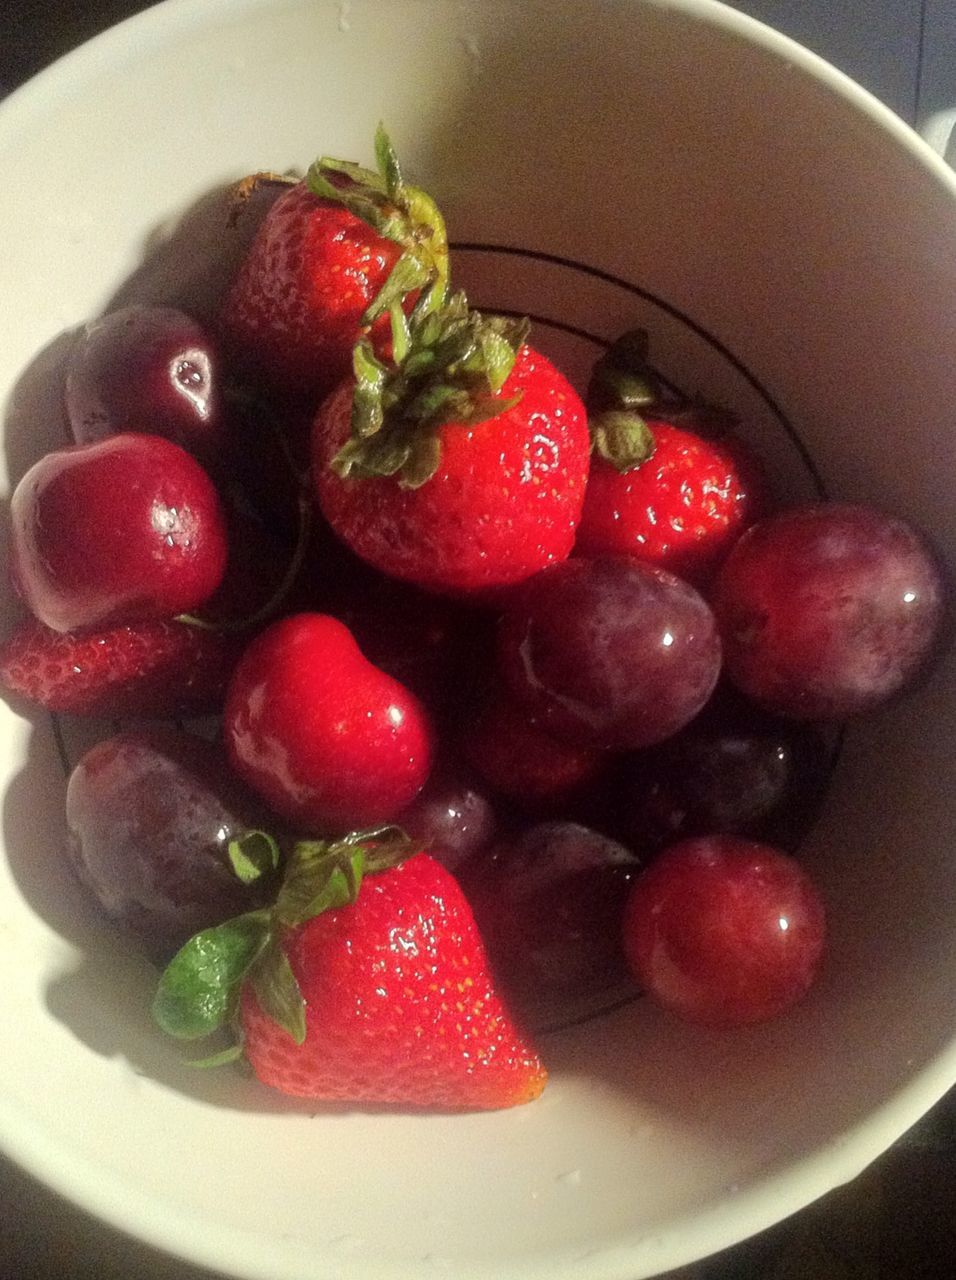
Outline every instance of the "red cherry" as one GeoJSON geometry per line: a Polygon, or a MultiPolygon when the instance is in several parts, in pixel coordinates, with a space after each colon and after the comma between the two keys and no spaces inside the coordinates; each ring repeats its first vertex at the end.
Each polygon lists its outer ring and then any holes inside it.
{"type": "Polygon", "coordinates": [[[816,888],[796,860],[766,845],[734,837],[718,836],[686,840],[669,848],[637,879],[625,910],[623,930],[626,954],[635,977],[652,998],[690,1021],[717,1026],[733,1026],[762,1021],[781,1013],[804,996],[814,980],[823,952],[825,932],[824,910],[816,888]]]}
{"type": "Polygon", "coordinates": [[[365,659],[345,625],[328,615],[306,613],[287,617],[269,627],[250,644],[234,673],[227,695],[224,723],[225,740],[233,767],[277,812],[293,822],[340,833],[394,819],[415,798],[428,776],[432,754],[432,735],[427,716],[413,693],[365,659]]]}
{"type": "Polygon", "coordinates": [[[196,609],[215,592],[223,576],[228,551],[225,521],[213,483],[193,457],[165,439],[152,435],[121,434],[90,444],[70,447],[47,454],[25,474],[11,500],[13,573],[21,593],[36,617],[56,631],[169,617],[196,609]]]}

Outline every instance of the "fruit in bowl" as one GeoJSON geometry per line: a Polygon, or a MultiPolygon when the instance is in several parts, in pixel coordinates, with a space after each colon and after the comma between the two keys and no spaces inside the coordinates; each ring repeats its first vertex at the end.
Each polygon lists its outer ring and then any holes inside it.
{"type": "MultiPolygon", "coordinates": [[[[207,1151],[233,1151],[238,1175],[256,1163],[267,1176],[258,1180],[259,1207],[237,1186],[235,1200],[212,1209],[200,1192],[195,1201],[205,1222],[249,1226],[247,1258],[225,1257],[210,1231],[207,1259],[226,1269],[249,1271],[260,1257],[256,1232],[269,1237],[271,1266],[277,1272],[307,1274],[307,1266],[334,1265],[335,1248],[355,1248],[373,1269],[399,1254],[409,1269],[428,1253],[450,1257],[462,1269],[516,1275],[522,1264],[514,1260],[536,1254],[542,1272],[567,1273],[587,1250],[622,1250],[622,1257],[594,1261],[606,1274],[639,1275],[687,1259],[689,1249],[715,1246],[711,1233],[701,1245],[689,1222],[699,1224],[698,1206],[706,1204],[724,1224],[723,1239],[759,1224],[759,1196],[791,1208],[806,1192],[781,1185],[781,1151],[805,1156],[824,1149],[835,1132],[856,1131],[858,1121],[883,1101],[881,1094],[912,1074],[904,1069],[902,1057],[914,1055],[920,1065],[929,1062],[934,986],[915,977],[929,976],[931,951],[944,945],[924,892],[930,879],[940,885],[940,840],[922,817],[941,809],[921,791],[913,761],[932,758],[942,717],[925,713],[946,672],[915,693],[909,712],[904,703],[861,721],[849,735],[843,760],[817,832],[804,842],[799,858],[821,887],[830,920],[829,949],[819,986],[787,1016],[792,1020],[730,1033],[701,1031],[658,1013],[647,999],[582,1026],[533,1036],[551,1078],[540,1100],[513,1113],[426,1118],[354,1110],[344,1114],[324,1106],[302,1107],[318,1114],[309,1124],[293,1101],[287,1102],[233,1072],[196,1076],[176,1068],[178,1046],[160,1048],[156,1031],[133,1031],[134,1020],[148,1006],[146,983],[125,1001],[117,989],[121,987],[125,953],[115,952],[105,932],[82,933],[82,910],[71,910],[66,933],[79,942],[90,963],[84,967],[68,945],[29,921],[58,918],[52,904],[43,909],[37,881],[54,871],[49,866],[29,869],[16,847],[29,842],[8,831],[8,845],[16,882],[11,900],[29,902],[16,920],[28,937],[41,933],[49,960],[43,962],[42,988],[16,1000],[20,1009],[40,1012],[55,1058],[74,1073],[88,1108],[89,1130],[97,1129],[99,1101],[108,1080],[112,1106],[122,1114],[131,1144],[163,1161],[185,1134],[203,1135],[192,1168],[209,1170],[207,1151]],[[289,1135],[317,1171],[336,1168],[335,1188],[322,1191],[322,1240],[313,1227],[297,1234],[287,1207],[297,1203],[288,1170],[289,1135]],[[516,1224],[512,1251],[506,1261],[489,1242],[502,1198],[526,1205],[533,1190],[538,1207],[534,1237],[524,1221],[516,1224]],[[115,1011],[117,1043],[108,1053],[103,1030],[97,1039],[80,1011],[85,1003],[107,1025],[106,1011],[115,1011]],[[867,1063],[872,1074],[861,1084],[858,1069],[853,1090],[848,1066],[831,1060],[822,1046],[832,1042],[847,1046],[846,1058],[867,1063]],[[384,1184],[383,1166],[408,1170],[402,1209],[384,1184]],[[892,1044],[870,1039],[872,1010],[901,1030],[892,1044]],[[140,1066],[136,1102],[117,1083],[127,1061],[140,1066]],[[449,1160],[435,1161],[433,1144],[421,1144],[422,1133],[448,1138],[449,1160]],[[651,1257],[635,1243],[636,1233],[673,1242],[651,1257]],[[269,1154],[257,1136],[281,1134],[282,1159],[269,1154]],[[877,769],[879,737],[893,742],[893,759],[877,769]],[[912,977],[907,993],[914,1011],[908,1015],[899,999],[904,969],[912,977]],[[94,989],[97,957],[101,955],[113,974],[94,989]],[[421,1147],[427,1145],[432,1166],[440,1162],[443,1186],[431,1177],[421,1147]],[[471,1133],[471,1156],[466,1156],[458,1135],[471,1133]],[[483,1168],[484,1193],[468,1166],[483,1168]],[[454,1206],[468,1202],[470,1226],[454,1206]],[[864,884],[852,911],[847,896],[864,884]],[[488,1160],[496,1167],[494,1187],[487,1178],[488,1160]],[[368,1195],[351,1196],[348,1189],[361,1185],[368,1195]],[[740,1191],[732,1200],[725,1187],[739,1184],[740,1191]],[[546,1266],[540,1239],[550,1240],[546,1266]],[[154,1123],[151,1138],[144,1131],[151,1117],[154,1123]],[[920,725],[923,746],[911,726],[920,725]]],[[[503,55],[488,19],[479,12],[467,15],[474,29],[428,27],[428,39],[442,55],[435,65],[455,70],[454,94],[476,98],[489,131],[485,145],[472,124],[465,123],[466,149],[442,147],[443,110],[424,129],[403,109],[393,118],[416,169],[440,198],[454,235],[485,248],[451,248],[455,287],[462,286],[483,316],[500,310],[536,316],[532,343],[581,395],[604,343],[636,325],[651,332],[651,351],[673,385],[731,403],[744,433],[786,497],[796,491],[802,504],[806,497],[799,484],[789,485],[789,460],[798,452],[768,417],[772,414],[749,383],[654,302],[629,293],[606,276],[638,285],[694,318],[705,331],[716,334],[799,426],[808,448],[836,495],[903,514],[924,526],[944,551],[948,546],[931,487],[909,489],[913,474],[926,474],[864,392],[872,359],[845,335],[864,332],[862,316],[899,315],[892,274],[866,286],[881,294],[882,304],[858,309],[851,272],[832,258],[831,239],[814,229],[814,217],[824,222],[823,194],[838,175],[828,167],[831,146],[859,170],[866,146],[855,161],[819,118],[822,108],[813,95],[784,104],[775,96],[773,76],[747,60],[750,46],[736,31],[734,81],[739,83],[742,59],[749,81],[760,87],[761,122],[748,117],[704,58],[708,103],[721,102],[720,137],[708,126],[708,117],[681,98],[680,75],[667,76],[667,107],[657,106],[641,88],[642,49],[652,48],[664,68],[676,69],[668,53],[667,26],[675,17],[639,4],[641,39],[635,44],[626,22],[598,56],[599,70],[614,70],[619,48],[625,98],[641,108],[625,129],[608,130],[608,120],[621,120],[616,105],[598,129],[593,100],[589,108],[566,75],[562,49],[596,48],[582,26],[561,9],[551,12],[538,33],[516,6],[508,45],[522,54],[532,48],[542,69],[542,103],[552,121],[570,108],[586,144],[572,169],[560,163],[565,144],[553,138],[542,154],[549,176],[560,175],[562,215],[536,197],[534,212],[527,207],[528,173],[522,177],[517,151],[502,145],[504,108],[513,119],[514,102],[498,74],[503,55]],[[791,117],[821,125],[808,135],[828,142],[814,151],[813,179],[803,187],[821,197],[800,212],[800,231],[790,245],[783,235],[774,246],[772,273],[768,268],[767,240],[777,222],[777,179],[756,180],[773,160],[765,141],[772,133],[778,145],[791,117]],[[638,127],[641,133],[641,151],[646,153],[639,184],[623,176],[626,166],[612,164],[605,133],[613,134],[616,149],[638,127]],[[799,300],[812,296],[820,302],[814,273],[804,270],[795,288],[791,259],[813,260],[829,280],[826,305],[815,305],[812,327],[799,300]],[[655,203],[664,192],[673,194],[679,174],[692,173],[696,199],[672,201],[665,220],[655,203]],[[473,81],[461,72],[462,34],[477,35],[482,56],[473,81]],[[892,443],[897,482],[865,437],[868,422],[892,443]],[[683,154],[678,165],[672,143],[675,129],[682,137],[697,137],[691,121],[710,146],[683,154]],[[571,343],[551,320],[579,331],[574,350],[587,359],[567,359],[571,343]],[[774,296],[777,316],[788,315],[785,341],[763,301],[774,296]],[[486,186],[483,195],[471,174],[496,173],[493,192],[486,186]],[[558,80],[571,96],[562,107],[550,89],[558,80]],[[690,225],[691,212],[708,220],[706,234],[690,225]],[[540,257],[506,256],[504,249],[534,250],[540,257]],[[681,248],[682,267],[665,248],[670,241],[681,248]],[[725,110],[734,124],[722,142],[725,110]],[[760,189],[759,213],[747,193],[760,189]],[[582,268],[604,271],[601,284],[582,268]],[[855,440],[853,463],[843,435],[855,440]],[[630,226],[632,212],[639,214],[640,233],[630,226]],[[831,347],[839,347],[839,368],[831,355],[831,347]],[[495,83],[500,103],[487,91],[495,83]],[[625,230],[620,210],[630,211],[625,230]],[[740,275],[726,263],[742,263],[740,275]],[[600,171],[601,200],[594,180],[600,171]],[[564,267],[544,258],[564,258],[564,267]],[[786,359],[773,346],[786,347],[786,359]]],[[[147,172],[136,194],[136,207],[119,202],[120,227],[113,223],[113,245],[146,239],[146,207],[154,218],[185,206],[227,169],[237,175],[252,160],[281,164],[291,157],[308,160],[313,140],[302,135],[304,126],[267,127],[266,145],[253,149],[248,134],[240,141],[229,120],[248,117],[248,105],[242,105],[248,93],[260,109],[254,75],[217,63],[219,94],[238,96],[207,115],[223,125],[223,138],[215,137],[216,159],[182,156],[183,173],[169,188],[157,189],[147,172]]],[[[331,100],[334,74],[317,78],[318,66],[332,70],[320,46],[334,47],[338,58],[350,48],[369,49],[371,14],[355,8],[350,33],[335,33],[335,13],[327,29],[309,41],[309,22],[322,21],[311,6],[308,21],[288,8],[280,39],[288,58],[280,57],[279,36],[258,23],[256,48],[280,61],[293,98],[299,84],[322,97],[322,127],[335,154],[359,155],[367,150],[368,123],[341,123],[331,100]],[[289,47],[290,27],[303,39],[302,55],[289,47]]],[[[29,354],[63,327],[135,299],[136,282],[144,286],[138,300],[161,297],[215,326],[215,310],[196,306],[193,271],[207,278],[202,253],[179,256],[181,274],[157,288],[155,277],[134,282],[125,295],[107,303],[129,261],[121,266],[98,250],[84,259],[84,275],[90,278],[65,319],[32,321],[29,300],[23,300],[23,339],[4,358],[21,368],[29,354]],[[102,263],[102,271],[92,272],[89,261],[102,263]]],[[[571,820],[600,832],[599,818],[611,829],[605,833],[628,846],[614,803],[618,761],[572,800],[585,813],[543,813],[521,795],[491,796],[499,833],[487,850],[533,821],[571,820]]],[[[905,290],[907,330],[916,336],[915,348],[905,343],[914,367],[920,365],[934,403],[946,402],[945,381],[930,374],[931,338],[919,319],[931,305],[938,315],[949,314],[937,285],[905,290]]],[[[456,727],[447,699],[426,697],[414,688],[433,723],[438,759],[444,765],[453,750],[457,764],[467,724],[450,744],[448,731],[456,727]]],[[[500,675],[484,643],[468,678],[468,705],[479,709],[500,675]]],[[[19,479],[47,443],[33,440],[13,420],[9,435],[14,479],[19,479]]],[[[908,361],[890,353],[894,405],[906,420],[905,404],[917,401],[908,361]]],[[[300,581],[292,595],[297,613],[338,616],[330,581],[329,600],[300,581]]],[[[487,618],[487,612],[520,607],[519,586],[479,601],[473,592],[466,607],[487,618]]],[[[163,1222],[171,1222],[171,1247],[197,1254],[178,1202],[163,1222]]],[[[327,838],[341,833],[271,831],[285,860],[299,838],[327,838]]],[[[29,778],[43,777],[46,731],[35,713],[32,722],[38,726],[29,778]]],[[[399,62],[408,42],[398,37],[386,10],[374,12],[399,62]]],[[[792,175],[808,179],[808,159],[799,145],[783,147],[792,175]]],[[[680,7],[684,55],[701,30],[701,19],[680,7]]],[[[133,1153],[116,1155],[132,1186],[143,1186],[133,1153]]],[[[610,8],[589,8],[588,20],[608,35],[610,8]]],[[[32,179],[16,184],[17,199],[33,200],[32,184],[44,166],[35,164],[32,179]]],[[[383,672],[391,665],[365,641],[358,648],[383,672]]],[[[910,201],[919,207],[905,217],[929,220],[933,199],[910,201]]],[[[10,1086],[18,1106],[35,1115],[41,1102],[24,1103],[16,1077],[10,1086]]],[[[878,239],[879,231],[860,216],[854,235],[878,239]]],[[[850,259],[848,225],[832,239],[850,259]]],[[[60,723],[67,740],[79,747],[82,729],[60,723]]],[[[656,745],[626,749],[628,765],[656,745]]],[[[890,164],[901,191],[913,177],[890,164]]],[[[393,354],[374,343],[372,355],[386,365],[393,354]]],[[[229,56],[251,52],[238,34],[229,56]]],[[[314,110],[304,110],[300,118],[316,133],[314,110]]],[[[703,577],[694,585],[705,601],[710,585],[703,577]]],[[[653,848],[638,852],[652,869],[653,848]]],[[[617,101],[623,82],[609,75],[617,101]]],[[[201,603],[189,611],[209,621],[201,603]]],[[[145,77],[149,89],[160,89],[162,81],[145,77]]],[[[932,896],[939,915],[945,914],[938,893],[932,896]]],[[[243,610],[218,615],[232,622],[243,610]]],[[[98,231],[89,231],[92,246],[100,244],[98,231]]],[[[789,81],[801,82],[801,62],[789,81]]],[[[14,815],[19,788],[10,789],[14,815]]],[[[694,732],[696,717],[679,734],[694,732]]],[[[877,255],[883,263],[892,260],[889,251],[877,255]]],[[[163,1188],[167,1196],[179,1196],[177,1188],[163,1188]]],[[[295,552],[284,533],[285,553],[295,552]]],[[[136,111],[124,112],[128,122],[137,119],[136,111]]],[[[42,807],[37,805],[37,823],[43,822],[42,807]]]]}
{"type": "MultiPolygon", "coordinates": [[[[586,408],[564,375],[529,343],[529,322],[480,313],[450,284],[454,261],[435,201],[407,181],[383,127],[377,130],[375,171],[323,157],[269,209],[224,304],[217,333],[174,308],[126,307],[85,328],[73,351],[63,397],[78,444],[45,455],[28,470],[12,495],[11,573],[32,616],[0,649],[5,687],[55,711],[177,710],[190,637],[233,637],[237,655],[219,706],[221,747],[187,734],[116,734],[88,750],[71,773],[66,803],[74,868],[108,915],[167,963],[153,1007],[161,1029],[189,1041],[234,1028],[237,1044],[212,1060],[243,1054],[263,1084],[314,1100],[445,1108],[502,1108],[539,1096],[546,1069],[507,1008],[514,999],[529,1022],[603,1007],[625,979],[688,1020],[733,1027],[777,1016],[807,995],[824,956],[825,908],[813,882],[788,853],[741,838],[752,797],[746,769],[734,774],[732,746],[691,757],[672,750],[709,718],[722,668],[741,700],[796,719],[831,720],[869,709],[904,689],[934,652],[945,596],[935,559],[914,529],[869,507],[819,503],[759,515],[770,488],[718,409],[661,389],[643,332],[624,333],[594,365],[586,408]],[[335,582],[367,597],[404,582],[486,615],[484,706],[449,699],[440,730],[416,694],[366,658],[342,617],[289,603],[335,597],[335,582]],[[213,598],[248,546],[235,539],[250,528],[282,538],[230,459],[256,440],[230,434],[229,404],[248,406],[288,459],[287,487],[301,524],[276,590],[262,607],[224,619],[213,598]],[[456,742],[503,811],[506,834],[451,844],[459,884],[435,851],[392,825],[414,804],[449,742],[456,742]],[[715,776],[695,838],[656,846],[639,805],[618,829],[607,815],[594,830],[573,820],[579,812],[617,811],[631,788],[668,770],[689,797],[698,777],[715,776]],[[163,624],[183,645],[178,666],[131,662],[115,628],[163,624]],[[311,466],[303,475],[284,423],[312,395],[311,466]],[[354,292],[355,257],[381,264],[364,294],[354,292]],[[306,555],[313,520],[326,521],[323,555],[306,555]],[[270,352],[267,391],[249,347],[270,352]],[[50,677],[70,653],[73,673],[50,677]],[[82,653],[96,652],[92,683],[82,653]]],[[[754,803],[797,825],[787,784],[754,803]]],[[[454,627],[429,646],[428,661],[444,667],[454,627]]],[[[389,640],[387,608],[371,643],[389,640]]]]}

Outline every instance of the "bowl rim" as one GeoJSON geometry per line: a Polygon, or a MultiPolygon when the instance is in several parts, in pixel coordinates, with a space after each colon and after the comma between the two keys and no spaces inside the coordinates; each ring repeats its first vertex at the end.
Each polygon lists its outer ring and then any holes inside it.
{"type": "MultiPolygon", "coordinates": [[[[520,1260],[521,1280],[560,1280],[587,1274],[607,1280],[641,1280],[710,1256],[769,1227],[855,1177],[903,1135],[956,1083],[956,1037],[871,1114],[801,1160],[701,1213],[665,1222],[653,1239],[631,1235],[595,1252],[582,1269],[581,1255],[546,1252],[520,1260]]],[[[292,1260],[288,1266],[264,1245],[265,1237],[223,1229],[199,1216],[170,1215],[166,1206],[101,1168],[92,1179],[86,1162],[63,1150],[43,1129],[25,1119],[0,1096],[0,1146],[4,1155],[44,1185],[119,1232],[187,1262],[253,1280],[309,1280],[292,1260]]],[[[282,0],[163,0],[111,27],[49,65],[0,101],[0,147],[13,138],[37,115],[106,69],[113,69],[196,28],[209,28],[225,14],[234,22],[242,13],[269,10],[282,0]]],[[[590,0],[602,4],[623,4],[671,10],[753,44],[805,75],[866,118],[904,150],[956,201],[956,173],[915,130],[865,88],[821,57],[784,34],[718,0],[590,0]]],[[[366,1280],[419,1280],[422,1267],[361,1259],[366,1280]]],[[[455,1265],[459,1280],[504,1280],[501,1262],[455,1265]]]]}

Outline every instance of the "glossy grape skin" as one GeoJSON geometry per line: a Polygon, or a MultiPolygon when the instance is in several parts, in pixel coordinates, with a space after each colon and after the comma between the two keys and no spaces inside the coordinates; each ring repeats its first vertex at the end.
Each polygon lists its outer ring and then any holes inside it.
{"type": "Polygon", "coordinates": [[[499,670],[515,698],[537,717],[546,731],[584,745],[620,750],[641,748],[663,740],[682,729],[707,702],[720,672],[721,649],[713,614],[695,588],[664,571],[628,558],[609,557],[592,560],[575,559],[541,574],[513,599],[501,622],[498,640],[499,670]]]}
{"type": "Polygon", "coordinates": [[[463,882],[497,975],[517,1004],[537,1021],[541,1014],[553,1015],[563,1001],[599,998],[618,987],[627,973],[621,942],[621,923],[625,900],[641,864],[632,851],[606,836],[574,822],[554,821],[537,824],[503,837],[488,854],[471,863],[463,882]]]}
{"type": "Polygon", "coordinates": [[[449,870],[456,872],[491,845],[498,832],[498,819],[493,805],[479,784],[461,772],[446,767],[439,776],[430,778],[419,798],[395,820],[409,835],[449,870]]]}
{"type": "Polygon", "coordinates": [[[136,304],[109,313],[85,326],[72,351],[66,372],[65,405],[75,441],[86,443],[129,430],[164,436],[209,465],[225,455],[229,434],[220,382],[218,347],[212,333],[177,308],[136,304]]]}
{"type": "Polygon", "coordinates": [[[150,958],[166,961],[193,933],[258,905],[261,891],[244,887],[228,865],[228,842],[249,830],[274,828],[274,822],[229,771],[223,751],[212,743],[169,728],[123,732],[90,748],[72,771],[67,788],[66,807],[70,858],[78,876],[114,923],[137,938],[150,958]]]}
{"type": "Polygon", "coordinates": [[[792,851],[805,836],[821,805],[834,750],[814,728],[743,707],[728,715],[712,717],[704,713],[679,734],[659,746],[624,758],[617,769],[615,806],[621,814],[621,832],[636,847],[649,852],[688,837],[715,834],[735,834],[761,840],[792,851]]]}
{"type": "Polygon", "coordinates": [[[758,523],[744,534],[719,572],[712,601],[723,638],[727,676],[750,698],[781,715],[816,721],[840,720],[877,706],[904,688],[924,666],[936,647],[945,605],[945,589],[936,560],[921,536],[905,522],[869,508],[845,504],[822,504],[786,511],[758,523]]]}
{"type": "Polygon", "coordinates": [[[635,978],[652,999],[691,1022],[718,1027],[730,1027],[770,1020],[803,998],[815,979],[823,955],[825,940],[825,912],[816,887],[795,860],[770,846],[729,836],[712,836],[683,841],[670,847],[643,872],[634,884],[624,913],[623,934],[627,958],[635,978]]]}

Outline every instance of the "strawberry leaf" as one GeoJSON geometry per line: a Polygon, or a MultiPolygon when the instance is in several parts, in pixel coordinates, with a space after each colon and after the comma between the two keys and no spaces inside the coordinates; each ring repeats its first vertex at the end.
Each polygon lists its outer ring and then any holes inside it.
{"type": "Polygon", "coordinates": [[[241,982],[268,942],[269,936],[269,913],[263,909],[238,917],[194,935],[173,958],[162,975],[153,1004],[153,1016],[162,1029],[177,1038],[192,1039],[203,1037],[225,1025],[234,1014],[241,982]]]}
{"type": "Polygon", "coordinates": [[[197,1059],[190,1059],[188,1065],[201,1069],[211,1069],[237,1062],[243,1057],[244,1051],[241,1043],[237,1042],[220,1051],[197,1059]]]}
{"type": "Polygon", "coordinates": [[[254,830],[230,841],[227,850],[231,867],[238,878],[247,885],[276,870],[280,860],[280,851],[277,842],[266,832],[254,830]]]}
{"type": "Polygon", "coordinates": [[[429,282],[430,274],[427,264],[412,252],[406,251],[397,259],[380,291],[369,305],[361,318],[362,325],[368,326],[394,305],[403,301],[407,294],[420,289],[429,282]]]}
{"type": "Polygon", "coordinates": [[[364,439],[374,435],[381,429],[384,421],[383,395],[386,383],[387,369],[377,358],[370,342],[363,338],[353,348],[353,370],[356,382],[352,408],[352,436],[364,439]]]}
{"type": "Polygon", "coordinates": [[[264,1012],[288,1032],[295,1042],[300,1045],[304,1042],[306,1034],[305,1003],[288,959],[280,945],[273,939],[261,954],[251,974],[251,981],[257,998],[264,1012]]]}
{"type": "Polygon", "coordinates": [[[596,415],[589,421],[593,448],[596,453],[622,474],[636,468],[653,456],[655,445],[654,436],[644,420],[637,413],[613,410],[596,415]]]}
{"type": "Polygon", "coordinates": [[[275,906],[275,915],[282,925],[292,927],[305,922],[326,911],[347,905],[355,901],[362,881],[364,870],[364,848],[330,844],[324,841],[303,841],[296,844],[292,852],[286,877],[275,906]]]}
{"type": "Polygon", "coordinates": [[[382,176],[387,194],[396,203],[400,202],[403,189],[402,175],[397,155],[383,124],[380,122],[377,128],[375,138],[375,152],[378,169],[382,176]]]}

